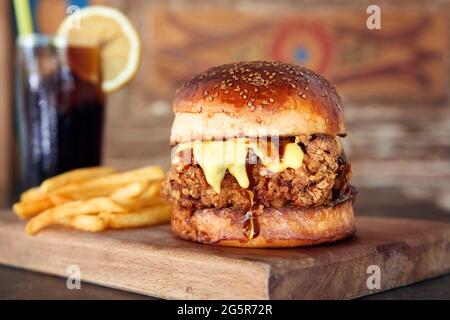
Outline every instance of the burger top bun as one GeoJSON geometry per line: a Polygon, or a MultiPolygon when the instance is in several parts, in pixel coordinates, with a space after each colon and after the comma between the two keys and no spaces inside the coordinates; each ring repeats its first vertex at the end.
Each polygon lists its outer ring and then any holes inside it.
{"type": "Polygon", "coordinates": [[[303,134],[324,134],[343,135],[347,134],[341,100],[335,89],[328,80],[306,68],[290,64],[278,62],[255,61],[228,64],[212,68],[193,77],[178,89],[173,102],[175,117],[171,133],[171,144],[196,140],[205,140],[244,136],[248,137],[266,135],[292,136],[303,134]]]}

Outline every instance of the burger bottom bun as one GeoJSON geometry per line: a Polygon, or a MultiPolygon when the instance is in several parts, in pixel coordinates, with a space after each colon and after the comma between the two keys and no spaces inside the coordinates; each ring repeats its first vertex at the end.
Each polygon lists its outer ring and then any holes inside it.
{"type": "Polygon", "coordinates": [[[262,213],[255,217],[249,219],[243,212],[232,208],[218,209],[205,209],[192,212],[180,207],[175,207],[172,216],[171,224],[173,232],[180,238],[206,244],[236,247],[269,248],[296,247],[307,246],[338,241],[351,236],[356,232],[353,209],[353,200],[349,199],[332,207],[323,207],[307,209],[288,207],[279,209],[273,208],[265,208],[262,213]],[[249,230],[253,225],[256,236],[252,238],[243,230],[249,230]],[[249,220],[253,221],[252,225],[249,220]]]}

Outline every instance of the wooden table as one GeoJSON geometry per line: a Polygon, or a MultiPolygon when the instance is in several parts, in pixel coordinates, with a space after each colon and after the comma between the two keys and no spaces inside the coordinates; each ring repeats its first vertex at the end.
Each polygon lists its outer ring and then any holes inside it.
{"type": "MultiPolygon", "coordinates": [[[[0,267],[0,298],[35,299],[53,299],[57,298],[72,299],[153,299],[149,297],[103,287],[82,282],[82,290],[67,290],[66,285],[66,280],[62,278],[1,266],[0,267]]],[[[372,214],[383,212],[393,216],[422,218],[450,222],[450,215],[446,212],[425,201],[413,201],[406,199],[399,194],[395,194],[390,190],[379,191],[367,190],[361,190],[357,207],[357,212],[372,214]]],[[[441,277],[405,287],[366,297],[366,299],[450,299],[450,275],[441,277]]]]}
{"type": "MultiPolygon", "coordinates": [[[[124,299],[122,300],[132,299],[143,300],[148,299],[152,300],[156,298],[143,295],[135,294],[123,291],[86,283],[82,283],[81,290],[68,290],[66,287],[66,279],[62,278],[4,266],[0,266],[0,299],[124,299]]],[[[450,299],[450,274],[442,277],[437,278],[412,285],[369,296],[364,297],[361,299],[380,300],[405,299],[450,299]]]]}

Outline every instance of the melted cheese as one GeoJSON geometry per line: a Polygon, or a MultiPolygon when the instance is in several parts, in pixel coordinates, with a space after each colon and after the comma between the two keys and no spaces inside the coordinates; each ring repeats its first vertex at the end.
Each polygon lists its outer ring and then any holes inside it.
{"type": "Polygon", "coordinates": [[[276,156],[268,154],[266,145],[252,141],[250,141],[246,138],[238,138],[224,141],[196,141],[182,144],[177,147],[176,152],[191,148],[193,149],[194,158],[203,170],[207,181],[212,187],[216,193],[220,193],[221,187],[221,183],[227,170],[234,176],[241,187],[244,188],[249,188],[249,180],[246,169],[246,161],[249,148],[260,158],[263,165],[272,172],[276,173],[281,172],[289,168],[297,169],[301,167],[303,160],[303,152],[297,142],[286,144],[283,156],[279,159],[278,152],[275,152],[276,156]]]}
{"type": "Polygon", "coordinates": [[[249,184],[249,180],[246,171],[246,159],[248,150],[245,142],[241,139],[235,139],[237,140],[217,141],[211,141],[195,142],[193,148],[194,158],[202,168],[204,172],[207,181],[217,193],[220,193],[221,183],[227,170],[235,177],[241,187],[248,188],[249,184]]]}
{"type": "Polygon", "coordinates": [[[281,162],[278,156],[274,157],[268,156],[265,150],[259,146],[253,146],[253,149],[256,154],[261,160],[264,166],[272,172],[277,173],[281,172],[289,168],[297,169],[301,167],[303,160],[304,155],[302,150],[297,143],[290,143],[285,146],[284,153],[281,162]]]}

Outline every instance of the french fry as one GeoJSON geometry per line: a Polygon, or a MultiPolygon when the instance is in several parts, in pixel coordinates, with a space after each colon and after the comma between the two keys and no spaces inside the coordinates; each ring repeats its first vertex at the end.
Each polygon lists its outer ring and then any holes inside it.
{"type": "Polygon", "coordinates": [[[88,189],[98,187],[109,187],[113,186],[116,188],[138,181],[160,180],[164,179],[164,172],[162,168],[158,166],[150,166],[139,169],[120,173],[118,173],[110,176],[88,181],[79,186],[88,189]]]}
{"type": "Polygon", "coordinates": [[[40,200],[45,196],[40,188],[41,187],[34,187],[22,193],[20,197],[21,202],[30,202],[40,200]]]}
{"type": "Polygon", "coordinates": [[[161,181],[164,177],[164,170],[158,166],[149,166],[139,169],[118,173],[114,169],[107,167],[94,167],[74,170],[44,181],[41,186],[30,189],[21,195],[21,201],[13,206],[15,213],[22,219],[31,218],[26,225],[25,230],[27,234],[34,235],[43,229],[51,225],[62,225],[89,232],[96,232],[111,228],[115,229],[148,226],[170,221],[171,207],[160,196],[161,181]]]}
{"type": "Polygon", "coordinates": [[[164,177],[164,172],[162,168],[158,166],[150,166],[148,167],[121,173],[118,173],[92,180],[90,180],[80,184],[71,184],[56,191],[58,195],[71,198],[77,200],[95,197],[102,197],[109,196],[117,189],[136,182],[145,183],[152,180],[162,180],[164,177]]]}
{"type": "Polygon", "coordinates": [[[46,180],[41,184],[40,188],[41,192],[45,194],[60,188],[68,184],[73,183],[79,183],[106,176],[110,175],[116,172],[116,170],[110,167],[90,167],[86,168],[76,169],[59,175],[46,180]]]}
{"type": "Polygon", "coordinates": [[[28,202],[42,200],[48,197],[49,194],[57,192],[59,190],[67,195],[70,191],[75,191],[78,189],[77,185],[83,182],[103,177],[116,173],[115,169],[108,167],[92,167],[86,168],[76,169],[51,178],[44,181],[40,186],[32,188],[22,193],[20,198],[22,202],[28,202]]]}
{"type": "Polygon", "coordinates": [[[72,201],[72,199],[65,197],[64,197],[57,195],[49,195],[48,197],[53,204],[54,206],[58,206],[68,202],[72,201]]]}
{"type": "Polygon", "coordinates": [[[161,199],[160,194],[160,189],[161,181],[153,181],[149,186],[138,198],[134,199],[118,199],[117,202],[129,212],[137,211],[149,206],[161,204],[165,204],[165,202],[161,199]]]}
{"type": "Polygon", "coordinates": [[[108,212],[117,213],[124,212],[124,209],[109,198],[103,197],[101,198],[96,198],[88,200],[78,201],[72,201],[50,209],[32,218],[27,224],[25,230],[27,234],[31,235],[35,234],[44,228],[66,217],[72,217],[81,215],[96,214],[103,212],[108,212]]]}
{"type": "Polygon", "coordinates": [[[160,205],[156,206],[145,208],[139,211],[128,213],[101,213],[100,216],[108,221],[108,226],[113,229],[130,228],[148,226],[155,225],[168,222],[170,219],[172,208],[170,205],[160,205]]]}
{"type": "Polygon", "coordinates": [[[148,187],[148,183],[149,182],[146,181],[142,182],[135,182],[127,185],[116,190],[110,197],[112,199],[117,202],[132,200],[140,196],[148,187]]]}
{"type": "Polygon", "coordinates": [[[13,205],[13,210],[18,217],[22,219],[27,219],[31,218],[44,211],[53,207],[55,207],[54,206],[53,202],[49,199],[45,198],[40,200],[29,202],[24,202],[22,201],[13,205]]]}
{"type": "Polygon", "coordinates": [[[99,232],[105,230],[108,226],[106,221],[99,215],[79,215],[81,216],[69,217],[65,217],[57,221],[58,224],[65,226],[74,228],[80,230],[90,232],[99,232]]]}
{"type": "Polygon", "coordinates": [[[107,197],[113,193],[118,187],[112,186],[103,186],[87,188],[84,187],[79,184],[70,184],[51,193],[51,195],[57,196],[63,198],[67,198],[73,200],[82,200],[92,198],[103,197],[107,197]]]}

